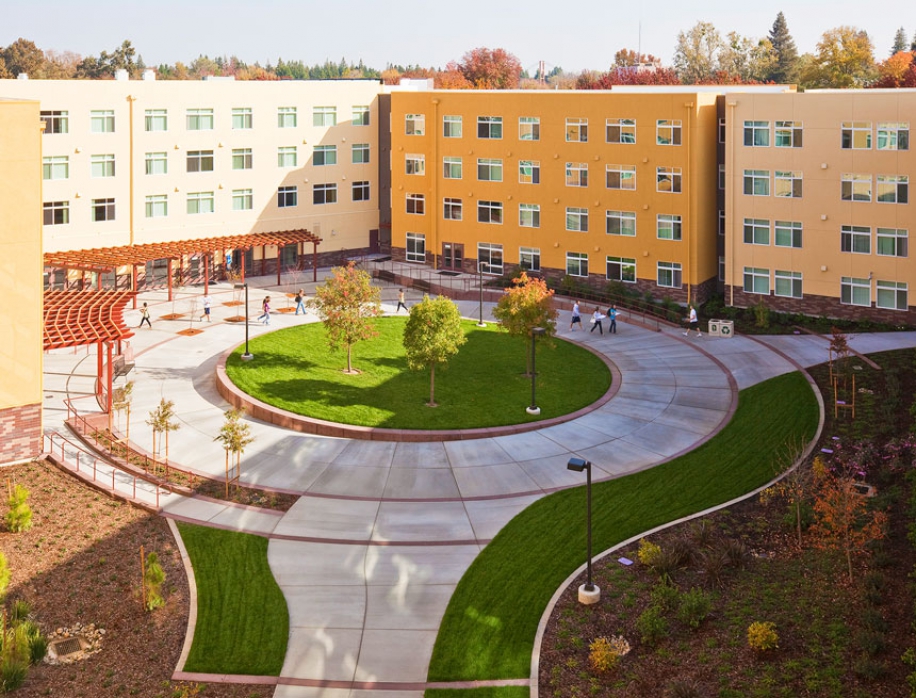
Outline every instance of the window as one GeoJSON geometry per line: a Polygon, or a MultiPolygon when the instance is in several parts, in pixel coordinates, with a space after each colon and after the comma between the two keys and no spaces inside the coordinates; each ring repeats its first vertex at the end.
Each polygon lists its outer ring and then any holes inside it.
{"type": "Polygon", "coordinates": [[[769,294],[769,270],[760,268],[744,267],[744,284],[743,289],[746,293],[757,294],[769,294]]]}
{"type": "Polygon", "coordinates": [[[636,123],[635,119],[607,119],[606,124],[606,139],[607,143],[616,144],[636,144],[636,123]]]}
{"type": "Polygon", "coordinates": [[[213,109],[188,109],[186,114],[187,126],[187,130],[213,130],[214,126],[214,116],[213,109]]]}
{"type": "Polygon", "coordinates": [[[448,179],[462,179],[462,159],[459,157],[443,157],[443,178],[448,179]]]}
{"type": "Polygon", "coordinates": [[[569,276],[584,277],[588,277],[588,253],[566,252],[566,271],[569,276]]]}
{"type": "Polygon", "coordinates": [[[845,201],[871,201],[872,191],[872,179],[870,174],[845,173],[841,175],[841,198],[845,201]]]}
{"type": "Polygon", "coordinates": [[[279,208],[294,207],[298,206],[298,191],[297,186],[283,186],[278,188],[277,205],[279,208]]]}
{"type": "Polygon", "coordinates": [[[540,166],[539,161],[519,160],[519,183],[526,184],[539,184],[540,166]]]}
{"type": "Polygon", "coordinates": [[[802,122],[790,121],[776,121],[774,133],[775,137],[775,141],[774,145],[777,147],[802,147],[803,141],[803,129],[802,122]]]}
{"type": "Polygon", "coordinates": [[[503,178],[503,167],[502,160],[494,159],[477,159],[477,177],[479,181],[494,181],[501,182],[503,178]]]}
{"type": "Polygon", "coordinates": [[[540,272],[540,248],[520,247],[519,250],[519,265],[522,270],[532,272],[540,272]]]}
{"type": "Polygon", "coordinates": [[[876,201],[880,203],[897,203],[904,204],[908,203],[908,176],[904,175],[876,175],[876,201]]]}
{"type": "Polygon", "coordinates": [[[798,248],[802,248],[802,237],[803,227],[801,222],[793,221],[781,221],[777,220],[774,224],[774,240],[775,246],[798,248]]]}
{"type": "Polygon", "coordinates": [[[115,220],[115,202],[114,198],[106,198],[102,199],[92,199],[92,221],[97,222],[110,221],[115,220]]]}
{"type": "Polygon", "coordinates": [[[90,112],[90,131],[93,133],[109,133],[115,131],[115,118],[113,110],[99,110],[90,112]]]}
{"type": "Polygon", "coordinates": [[[251,148],[232,149],[232,170],[243,170],[252,169],[253,163],[253,156],[251,148]]]}
{"type": "Polygon", "coordinates": [[[539,117],[519,117],[519,140],[528,141],[539,141],[539,133],[540,121],[539,117]]]}
{"type": "Polygon", "coordinates": [[[625,165],[610,164],[606,166],[606,186],[608,189],[629,190],[636,190],[636,166],[625,165]]]}
{"type": "Polygon", "coordinates": [[[840,303],[845,304],[869,307],[871,305],[870,292],[870,280],[866,278],[841,277],[841,296],[840,303]]]}
{"type": "Polygon", "coordinates": [[[588,183],[588,163],[566,163],[566,186],[579,187],[587,187],[588,183]]]}
{"type": "Polygon", "coordinates": [[[479,139],[502,139],[502,117],[490,116],[480,116],[477,121],[477,135],[479,139]]]}
{"type": "Polygon", "coordinates": [[[320,145],[318,146],[314,146],[313,155],[313,165],[316,166],[337,165],[337,152],[336,145],[320,145]]]}
{"type": "Polygon", "coordinates": [[[502,224],[503,220],[503,207],[501,202],[487,201],[478,201],[478,222],[485,223],[502,224]]]}
{"type": "Polygon", "coordinates": [[[357,126],[370,126],[370,109],[369,105],[354,105],[352,108],[352,125],[357,126]]]}
{"type": "Polygon", "coordinates": [[[167,217],[168,213],[168,204],[167,195],[149,195],[145,197],[145,218],[167,217]]]}
{"type": "Polygon", "coordinates": [[[769,245],[770,221],[765,219],[758,219],[744,218],[744,241],[746,244],[769,245]]]}
{"type": "Polygon", "coordinates": [[[337,203],[337,183],[331,184],[317,184],[313,185],[313,204],[318,205],[337,203]]]}
{"type": "Polygon", "coordinates": [[[55,134],[66,134],[69,130],[69,122],[68,111],[40,111],[40,118],[45,124],[44,135],[55,134]]]}
{"type": "Polygon", "coordinates": [[[370,198],[370,181],[354,181],[352,184],[352,201],[368,201],[370,198]]]}
{"type": "Polygon", "coordinates": [[[421,114],[405,114],[405,131],[406,135],[412,135],[421,136],[425,134],[425,115],[421,114]]]}
{"type": "Polygon", "coordinates": [[[203,150],[199,151],[189,151],[187,155],[187,172],[191,173],[198,172],[212,172],[214,168],[214,159],[212,150],[203,150]]]}
{"type": "Polygon", "coordinates": [[[635,258],[627,258],[608,256],[606,259],[606,279],[626,283],[636,283],[636,262],[635,258]]]}
{"type": "Polygon", "coordinates": [[[284,146],[282,147],[278,147],[278,155],[277,160],[279,168],[296,167],[298,159],[297,154],[297,146],[284,146]]]}
{"type": "Polygon", "coordinates": [[[537,204],[519,204],[519,227],[526,227],[539,228],[540,214],[540,206],[537,204]]]}
{"type": "Polygon", "coordinates": [[[770,134],[768,121],[744,121],[744,145],[752,147],[768,147],[770,134]]]}
{"type": "Polygon", "coordinates": [[[69,179],[69,156],[45,156],[43,159],[43,179],[48,180],[69,179]]]}
{"type": "Polygon", "coordinates": [[[774,196],[779,197],[802,198],[802,185],[803,181],[801,172],[780,171],[776,170],[774,174],[774,196]]]}
{"type": "Polygon", "coordinates": [[[370,148],[369,144],[354,144],[351,146],[352,162],[354,164],[366,164],[370,163],[370,148]]]}
{"type": "Polygon", "coordinates": [[[776,296],[799,298],[803,298],[802,287],[802,272],[796,272],[776,270],[774,273],[774,292],[776,296]]]}
{"type": "Polygon", "coordinates": [[[843,122],[841,130],[841,149],[870,149],[872,136],[871,126],[871,122],[843,122]]]}
{"type": "Polygon", "coordinates": [[[297,107],[278,107],[278,128],[297,128],[297,107]]]}
{"type": "Polygon", "coordinates": [[[657,167],[657,192],[680,193],[682,189],[682,172],[681,168],[675,168],[657,167]]]}
{"type": "Polygon", "coordinates": [[[680,263],[668,262],[661,261],[657,263],[657,284],[659,287],[674,288],[682,288],[682,269],[680,263]]]}
{"type": "Polygon", "coordinates": [[[718,142],[724,144],[726,139],[726,122],[725,118],[718,118],[718,142]]]}
{"type": "Polygon", "coordinates": [[[425,196],[422,194],[416,194],[408,193],[406,196],[406,214],[425,215],[425,196]]]}
{"type": "Polygon", "coordinates": [[[682,240],[682,220],[680,215],[664,214],[658,214],[657,219],[657,239],[672,240],[682,240]]]}
{"type": "Polygon", "coordinates": [[[443,218],[449,220],[462,221],[462,199],[455,198],[443,198],[443,218]]]}
{"type": "Polygon", "coordinates": [[[725,190],[726,174],[726,170],[725,165],[721,164],[718,167],[718,190],[725,190]]]}
{"type": "Polygon", "coordinates": [[[609,211],[606,212],[606,233],[610,235],[632,236],[636,236],[636,213],[624,211],[609,211]]]}
{"type": "Polygon", "coordinates": [[[239,189],[232,191],[232,210],[236,211],[251,210],[253,209],[253,191],[250,189],[239,189]]]}
{"type": "Polygon", "coordinates": [[[196,192],[187,194],[187,214],[198,214],[213,213],[215,210],[214,192],[196,192]]]}
{"type": "Polygon", "coordinates": [[[908,308],[908,300],[907,295],[908,285],[904,282],[898,282],[877,280],[876,283],[876,307],[889,309],[906,311],[908,308]]]}
{"type": "Polygon", "coordinates": [[[723,236],[725,235],[726,227],[726,218],[724,210],[718,210],[718,235],[723,236]]]}
{"type": "Polygon", "coordinates": [[[91,155],[91,177],[115,177],[115,158],[114,154],[91,155]]]}
{"type": "Polygon", "coordinates": [[[744,170],[744,194],[754,196],[769,196],[769,171],[763,170],[744,170]]]}
{"type": "Polygon", "coordinates": [[[502,244],[488,243],[478,243],[478,270],[483,273],[490,274],[502,274],[503,270],[503,248],[502,244]]]}
{"type": "Polygon", "coordinates": [[[908,231],[904,229],[881,228],[879,227],[876,232],[876,251],[879,256],[883,256],[908,257],[908,231]]]}
{"type": "Polygon", "coordinates": [[[580,232],[588,232],[588,211],[586,208],[566,207],[566,230],[580,232]]]}
{"type": "Polygon", "coordinates": [[[443,138],[462,138],[462,116],[458,115],[445,115],[443,118],[443,138]]]}
{"type": "Polygon", "coordinates": [[[425,239],[425,234],[406,232],[406,260],[409,262],[426,262],[425,239]]]}
{"type": "Polygon", "coordinates": [[[54,202],[43,202],[43,225],[63,225],[69,223],[69,201],[58,201],[54,202]]]}
{"type": "Polygon", "coordinates": [[[335,126],[337,123],[337,118],[336,107],[332,106],[317,106],[313,108],[313,126],[320,127],[324,127],[335,126]]]}
{"type": "Polygon", "coordinates": [[[588,138],[588,120],[584,118],[566,118],[566,142],[587,142],[588,138]]]}
{"type": "Polygon", "coordinates": [[[150,132],[156,132],[167,131],[167,109],[147,109],[145,112],[145,131],[150,132]]]}
{"type": "Polygon", "coordinates": [[[233,130],[247,130],[252,128],[253,120],[251,108],[233,108],[231,126],[233,130]]]}
{"type": "Polygon", "coordinates": [[[657,120],[657,126],[656,141],[658,145],[681,145],[681,120],[657,120]]]}
{"type": "Polygon", "coordinates": [[[407,154],[405,157],[405,171],[407,175],[425,175],[425,155],[421,154],[407,154]]]}
{"type": "Polygon", "coordinates": [[[859,254],[870,254],[871,231],[870,227],[858,226],[842,226],[841,231],[841,251],[859,254]]]}
{"type": "Polygon", "coordinates": [[[908,150],[909,132],[909,123],[878,123],[877,132],[877,149],[882,150],[908,150]]]}

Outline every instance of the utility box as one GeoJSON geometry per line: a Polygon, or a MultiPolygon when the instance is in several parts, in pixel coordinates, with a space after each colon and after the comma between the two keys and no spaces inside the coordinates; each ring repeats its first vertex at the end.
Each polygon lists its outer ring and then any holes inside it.
{"type": "Polygon", "coordinates": [[[722,320],[720,324],[718,336],[725,338],[730,338],[734,336],[734,322],[730,321],[722,320]]]}

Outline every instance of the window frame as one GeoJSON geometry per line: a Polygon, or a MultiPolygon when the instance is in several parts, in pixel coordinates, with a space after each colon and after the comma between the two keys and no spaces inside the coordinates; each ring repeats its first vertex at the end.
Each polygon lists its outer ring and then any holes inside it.
{"type": "Polygon", "coordinates": [[[617,210],[606,210],[606,234],[624,237],[636,237],[637,216],[635,212],[617,210]],[[616,225],[612,224],[612,221],[617,221],[616,225]],[[615,226],[617,230],[612,230],[615,226]]]}
{"type": "Polygon", "coordinates": [[[785,198],[803,198],[803,172],[774,170],[773,191],[774,197],[785,198]]]}
{"type": "Polygon", "coordinates": [[[803,245],[803,223],[800,221],[787,221],[775,220],[773,226],[773,239],[775,247],[780,247],[802,249],[803,245]],[[787,235],[789,244],[785,244],[785,242],[780,242],[780,237],[784,240],[787,235]]]}
{"type": "Polygon", "coordinates": [[[312,165],[318,167],[338,165],[337,150],[337,146],[333,144],[331,145],[317,145],[313,146],[313,152],[312,165]]]}
{"type": "Polygon", "coordinates": [[[425,195],[420,193],[405,193],[405,212],[409,215],[425,215],[425,195]]]}
{"type": "Polygon", "coordinates": [[[682,145],[682,120],[658,119],[656,122],[656,145],[665,146],[678,146],[682,145]],[[669,132],[667,136],[662,135],[665,132],[669,132]]]}
{"type": "Polygon", "coordinates": [[[776,121],[774,128],[774,147],[781,148],[797,148],[803,146],[803,122],[791,121],[776,121]]]}
{"type": "Polygon", "coordinates": [[[168,109],[155,108],[153,109],[146,109],[144,115],[144,132],[164,132],[168,131],[168,109]]]}
{"type": "Polygon", "coordinates": [[[908,311],[908,283],[888,280],[876,280],[875,297],[875,307],[885,309],[903,311],[908,311]],[[889,304],[883,300],[889,294],[893,294],[893,304],[889,304]]]}
{"type": "Polygon", "coordinates": [[[540,228],[540,204],[519,203],[519,227],[532,228],[540,228]]]}
{"type": "Polygon", "coordinates": [[[877,174],[875,178],[875,202],[881,204],[908,204],[908,175],[885,175],[877,174]]]}
{"type": "Polygon", "coordinates": [[[70,222],[70,211],[69,200],[64,200],[60,201],[45,201],[42,206],[43,216],[43,226],[62,225],[68,225],[70,222]]]}
{"type": "Polygon", "coordinates": [[[351,164],[370,164],[371,160],[371,151],[370,144],[366,143],[355,143],[351,145],[351,164]]]}
{"type": "Polygon", "coordinates": [[[567,143],[584,143],[588,142],[588,119],[583,117],[567,117],[565,121],[565,139],[567,143]]]}
{"type": "Polygon", "coordinates": [[[477,180],[488,182],[503,182],[503,162],[501,159],[487,158],[477,158],[477,180]]]}
{"type": "Polygon", "coordinates": [[[298,167],[298,146],[292,145],[294,146],[277,146],[277,167],[282,169],[298,167]]]}
{"type": "Polygon", "coordinates": [[[298,186],[294,185],[288,185],[284,186],[279,186],[277,190],[277,208],[291,208],[298,207],[298,186]]]}
{"type": "Polygon", "coordinates": [[[353,105],[351,112],[351,125],[356,126],[367,126],[371,125],[371,110],[370,105],[353,105]]]}
{"type": "Polygon", "coordinates": [[[328,105],[317,105],[312,108],[313,116],[313,127],[332,127],[337,125],[337,107],[328,105]]]}
{"type": "Polygon", "coordinates": [[[215,213],[215,191],[202,191],[200,192],[188,192],[186,196],[186,211],[187,215],[206,215],[215,213]],[[206,209],[209,204],[209,210],[206,209]]]}
{"type": "Polygon", "coordinates": [[[503,136],[503,117],[499,116],[477,116],[477,138],[483,140],[501,140],[503,136]]]}
{"type": "Polygon", "coordinates": [[[606,121],[606,143],[611,144],[631,145],[636,143],[636,119],[619,118],[613,119],[609,117],[606,121]],[[612,137],[612,133],[616,133],[616,137],[612,137]]]}
{"type": "Polygon", "coordinates": [[[116,124],[115,119],[115,110],[90,110],[90,133],[114,133],[116,124]]]}
{"type": "Polygon", "coordinates": [[[774,271],[773,296],[784,297],[799,299],[803,298],[803,273],[778,269],[774,271]],[[789,288],[789,293],[781,292],[781,285],[785,291],[786,283],[789,288]]]}
{"type": "Polygon", "coordinates": [[[277,128],[283,129],[286,128],[297,128],[298,124],[298,111],[296,106],[277,106],[277,128]]]}
{"type": "Polygon", "coordinates": [[[843,305],[849,305],[861,307],[871,307],[871,284],[869,278],[845,277],[841,277],[840,303],[843,305]],[[868,294],[865,303],[860,296],[857,303],[857,295],[861,296],[863,289],[868,294]]]}
{"type": "Polygon", "coordinates": [[[338,203],[338,191],[336,183],[319,183],[313,185],[312,194],[313,192],[313,205],[329,205],[338,203]]]}
{"type": "Polygon", "coordinates": [[[876,242],[875,249],[876,255],[901,258],[908,258],[908,230],[895,228],[876,227],[876,242]],[[882,251],[882,247],[886,248],[891,247],[893,252],[882,251]],[[886,244],[882,246],[882,242],[886,243],[890,240],[890,245],[886,244]]]}
{"type": "Polygon", "coordinates": [[[656,191],[659,193],[678,194],[682,193],[682,180],[683,176],[681,167],[656,167],[656,191]],[[670,189],[663,189],[663,182],[670,181],[671,185],[670,189]]]}
{"type": "Polygon", "coordinates": [[[767,246],[770,244],[770,219],[765,219],[743,218],[743,240],[744,244],[767,246]]]}
{"type": "Polygon", "coordinates": [[[42,157],[42,177],[43,181],[65,180],[69,178],[69,156],[65,155],[51,155],[42,157]]]}
{"type": "Polygon", "coordinates": [[[770,269],[750,267],[745,266],[743,270],[743,282],[742,289],[744,293],[756,295],[770,295],[770,269]]]}
{"type": "Polygon", "coordinates": [[[214,150],[189,150],[186,154],[186,173],[212,173],[214,170],[214,150]]]}
{"type": "Polygon", "coordinates": [[[247,189],[238,189],[232,190],[231,195],[232,199],[231,204],[233,211],[242,211],[253,210],[253,190],[249,188],[247,189]]]}
{"type": "Polygon", "coordinates": [[[657,214],[656,219],[656,236],[658,240],[681,241],[683,232],[682,229],[683,224],[681,215],[677,214],[657,214]]]}
{"type": "Polygon", "coordinates": [[[566,251],[566,272],[568,276],[580,278],[587,278],[589,274],[588,263],[588,253],[572,252],[566,251]]]}
{"type": "Polygon", "coordinates": [[[607,164],[605,172],[605,183],[606,189],[612,190],[629,191],[635,191],[637,186],[637,174],[636,165],[607,164]]]}
{"type": "Polygon", "coordinates": [[[566,207],[565,224],[565,230],[572,232],[578,232],[587,233],[589,229],[589,217],[588,208],[582,207],[566,207]]]}
{"type": "Polygon", "coordinates": [[[405,154],[405,174],[411,176],[425,176],[425,154],[415,153],[405,154]]]}
{"type": "Polygon", "coordinates": [[[606,258],[606,279],[610,281],[616,281],[622,283],[637,283],[637,262],[636,258],[628,258],[608,255],[606,258]],[[616,273],[612,275],[612,269],[616,269],[616,273]]]}
{"type": "Polygon", "coordinates": [[[463,138],[463,117],[460,115],[443,115],[443,138],[463,138]]]}
{"type": "Polygon", "coordinates": [[[519,184],[527,184],[536,185],[540,184],[540,160],[519,160],[519,184]],[[530,168],[531,174],[526,176],[524,173],[524,168],[530,168]],[[532,181],[526,181],[526,179],[530,179],[532,181]]]}
{"type": "Polygon", "coordinates": [[[743,145],[746,147],[770,147],[770,122],[766,121],[744,120],[743,145]]]}
{"type": "Polygon", "coordinates": [[[541,269],[541,257],[540,248],[519,246],[519,268],[527,272],[539,273],[541,269]]]}
{"type": "Polygon", "coordinates": [[[157,195],[145,195],[144,208],[145,218],[159,218],[168,216],[168,194],[159,194],[157,195]]]}
{"type": "Polygon", "coordinates": [[[92,199],[91,204],[91,222],[103,222],[115,220],[115,199],[111,197],[106,198],[92,199]]]}
{"type": "Polygon", "coordinates": [[[477,249],[477,268],[479,273],[490,275],[502,275],[504,267],[504,252],[502,243],[498,243],[478,242],[477,249]]]}
{"type": "Polygon", "coordinates": [[[744,169],[743,174],[743,193],[747,196],[770,196],[770,170],[765,170],[744,169]]]}
{"type": "Polygon", "coordinates": [[[93,178],[114,178],[116,175],[116,155],[113,153],[106,153],[104,154],[94,154],[90,156],[90,176],[93,178]]]}
{"type": "Polygon", "coordinates": [[[253,112],[251,108],[243,107],[232,108],[231,117],[231,130],[249,130],[253,128],[253,112]]]}
{"type": "Polygon", "coordinates": [[[459,221],[463,221],[463,199],[452,197],[443,197],[443,220],[459,221]]]}
{"type": "Polygon", "coordinates": [[[907,151],[909,143],[909,122],[879,122],[877,125],[876,142],[876,150],[903,151],[907,151]],[[885,144],[882,147],[882,138],[885,144]]]}
{"type": "Polygon", "coordinates": [[[588,186],[588,163],[578,162],[566,162],[566,175],[565,179],[567,187],[574,187],[583,188],[588,186]]]}
{"type": "Polygon", "coordinates": [[[872,122],[841,122],[841,149],[859,149],[870,150],[872,147],[872,122]]]}
{"type": "Polygon", "coordinates": [[[841,200],[853,202],[871,202],[874,193],[873,186],[873,179],[871,173],[841,173],[841,200]]]}
{"type": "Polygon", "coordinates": [[[253,152],[252,148],[234,148],[231,152],[231,160],[232,170],[249,170],[253,168],[253,152]]]}
{"type": "Polygon", "coordinates": [[[503,224],[503,215],[504,211],[502,202],[489,200],[478,200],[477,205],[477,223],[499,225],[503,224]]]}
{"type": "Polygon", "coordinates": [[[414,114],[405,114],[405,135],[410,136],[425,136],[425,114],[414,114]]]}
{"type": "Polygon", "coordinates": [[[463,178],[463,159],[460,157],[447,156],[443,158],[443,179],[452,179],[459,180],[463,178]]]}
{"type": "Polygon", "coordinates": [[[841,228],[841,252],[866,255],[871,254],[871,227],[867,226],[843,225],[841,228]]]}
{"type": "Polygon", "coordinates": [[[534,142],[540,140],[539,132],[540,132],[540,117],[525,117],[519,116],[519,133],[518,137],[520,141],[525,141],[534,142]]]}
{"type": "Polygon", "coordinates": [[[415,263],[426,263],[426,236],[424,233],[410,232],[406,232],[405,241],[405,261],[415,263]]]}
{"type": "Polygon", "coordinates": [[[214,110],[211,108],[188,108],[186,111],[186,131],[210,131],[214,130],[215,122],[214,110]]]}
{"type": "Polygon", "coordinates": [[[69,110],[42,110],[40,113],[40,119],[46,124],[42,135],[48,135],[69,134],[69,110]]]}
{"type": "Polygon", "coordinates": [[[351,200],[355,202],[358,201],[369,201],[371,198],[371,184],[369,180],[359,180],[351,182],[351,200]]]}
{"type": "Polygon", "coordinates": [[[656,266],[657,271],[656,284],[659,288],[666,288],[683,289],[683,279],[682,277],[683,271],[681,263],[665,261],[659,260],[656,266]],[[670,283],[663,282],[663,274],[666,282],[670,276],[670,283]]]}

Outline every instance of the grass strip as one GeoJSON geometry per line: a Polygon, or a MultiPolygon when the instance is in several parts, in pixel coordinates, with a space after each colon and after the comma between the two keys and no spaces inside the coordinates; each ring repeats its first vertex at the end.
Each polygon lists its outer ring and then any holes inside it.
{"type": "MultiPolygon", "coordinates": [[[[458,584],[440,627],[430,666],[429,681],[447,681],[528,678],[536,628],[549,599],[568,575],[585,561],[586,511],[584,486],[556,493],[532,504],[512,520],[480,554],[458,584]]],[[[738,497],[770,480],[777,472],[779,451],[784,444],[806,442],[814,436],[818,420],[817,402],[809,384],[800,373],[783,375],[741,391],[735,417],[716,437],[694,451],[662,465],[626,477],[593,485],[593,551],[602,551],[645,530],[738,497]]]]}
{"type": "Polygon", "coordinates": [[[192,645],[184,670],[190,672],[278,676],[284,663],[289,631],[289,617],[285,599],[270,570],[267,559],[268,540],[260,536],[188,524],[179,523],[178,527],[193,566],[198,598],[196,626],[192,645]]]}
{"type": "Polygon", "coordinates": [[[531,689],[527,686],[502,686],[488,687],[487,686],[468,689],[427,689],[424,693],[424,698],[528,698],[531,693],[531,689]]]}

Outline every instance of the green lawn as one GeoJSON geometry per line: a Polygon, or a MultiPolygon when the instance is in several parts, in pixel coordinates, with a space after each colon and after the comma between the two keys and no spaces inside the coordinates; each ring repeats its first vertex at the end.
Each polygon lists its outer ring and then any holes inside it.
{"type": "MultiPolygon", "coordinates": [[[[585,488],[577,488],[556,493],[533,504],[512,520],[480,554],[460,582],[450,602],[438,634],[429,672],[429,681],[487,680],[528,677],[536,628],[550,597],[572,571],[585,562],[585,488]]],[[[597,553],[648,529],[745,494],[775,477],[781,445],[811,440],[816,430],[819,406],[806,378],[797,373],[778,377],[742,391],[736,415],[719,435],[694,451],[658,467],[615,480],[593,485],[593,550],[597,553]]]]}
{"type": "Polygon", "coordinates": [[[254,361],[241,362],[242,346],[227,361],[227,375],[244,392],[287,411],[336,422],[375,427],[418,429],[460,429],[521,423],[563,415],[589,405],[602,396],[610,386],[610,374],[603,361],[589,351],[563,340],[540,341],[537,354],[537,403],[542,411],[540,417],[532,417],[524,411],[531,401],[531,380],[525,373],[529,342],[510,337],[492,324],[483,329],[468,321],[463,323],[468,340],[445,368],[436,369],[436,409],[425,406],[429,396],[429,371],[408,371],[402,340],[406,318],[378,318],[379,337],[353,345],[353,366],[363,372],[358,375],[345,375],[346,353],[328,351],[325,329],[320,322],[272,332],[249,342],[254,361]]]}
{"type": "Polygon", "coordinates": [[[282,668],[288,640],[289,620],[285,599],[270,570],[267,560],[267,539],[259,536],[187,524],[178,523],[179,531],[190,556],[197,585],[198,607],[193,643],[184,670],[190,672],[278,676],[282,668]]]}

